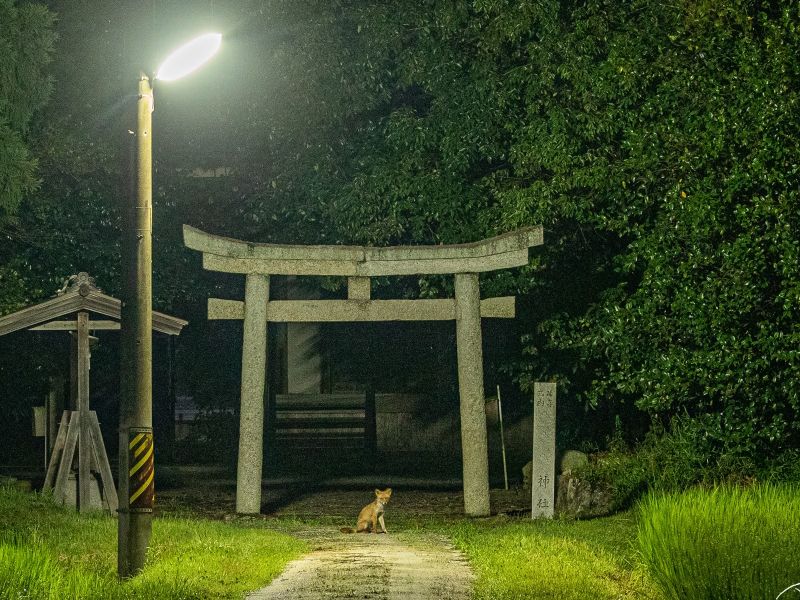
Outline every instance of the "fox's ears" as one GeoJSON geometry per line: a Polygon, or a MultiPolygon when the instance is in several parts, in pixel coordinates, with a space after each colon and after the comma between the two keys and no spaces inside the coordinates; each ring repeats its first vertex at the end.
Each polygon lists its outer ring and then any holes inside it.
{"type": "Polygon", "coordinates": [[[392,489],[390,488],[385,489],[387,490],[383,490],[383,491],[376,488],[375,491],[376,496],[382,494],[382,493],[385,494],[391,495],[392,491],[392,489]]]}

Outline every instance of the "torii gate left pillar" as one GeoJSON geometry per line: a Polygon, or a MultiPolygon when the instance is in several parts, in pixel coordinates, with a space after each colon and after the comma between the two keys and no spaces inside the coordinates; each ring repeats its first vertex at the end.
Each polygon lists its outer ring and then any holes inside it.
{"type": "Polygon", "coordinates": [[[479,285],[477,273],[455,273],[455,289],[456,333],[461,432],[463,488],[465,513],[472,516],[485,516],[490,515],[487,430],[484,405],[483,364],[479,285]]]}
{"type": "Polygon", "coordinates": [[[514,297],[480,299],[478,273],[528,264],[528,247],[543,244],[542,227],[528,228],[479,242],[461,245],[376,248],[333,246],[299,246],[260,244],[214,236],[184,225],[184,242],[187,247],[203,252],[203,266],[209,270],[246,274],[245,301],[209,299],[209,319],[244,319],[244,328],[236,511],[242,513],[259,513],[261,508],[261,484],[263,460],[263,425],[268,322],[305,322],[455,320],[459,379],[464,500],[464,511],[469,516],[488,516],[490,512],[486,420],[484,404],[481,317],[514,317],[514,297]],[[370,295],[370,276],[409,274],[453,274],[455,278],[455,299],[415,300],[371,300],[370,295]],[[348,298],[344,300],[311,300],[269,301],[269,278],[270,274],[347,276],[348,298]]]}
{"type": "Polygon", "coordinates": [[[239,451],[237,466],[237,484],[236,507],[237,513],[253,514],[261,511],[261,487],[263,455],[263,437],[265,378],[267,363],[267,337],[269,285],[269,276],[251,272],[246,278],[244,312],[241,389],[239,451]]]}

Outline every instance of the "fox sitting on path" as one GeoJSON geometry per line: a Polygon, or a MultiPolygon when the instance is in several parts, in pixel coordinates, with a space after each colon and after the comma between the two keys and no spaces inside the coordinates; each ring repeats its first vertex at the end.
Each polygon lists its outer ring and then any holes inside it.
{"type": "Polygon", "coordinates": [[[384,507],[389,502],[392,492],[391,487],[384,490],[375,489],[375,500],[371,503],[362,508],[358,516],[356,529],[348,528],[340,528],[341,533],[369,533],[370,531],[377,534],[379,523],[383,533],[388,533],[385,527],[384,518],[384,507]]]}

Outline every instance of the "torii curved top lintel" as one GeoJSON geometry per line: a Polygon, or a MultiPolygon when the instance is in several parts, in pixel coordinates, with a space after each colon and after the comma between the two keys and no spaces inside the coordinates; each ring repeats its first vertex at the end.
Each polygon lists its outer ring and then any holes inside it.
{"type": "Polygon", "coordinates": [[[483,272],[525,265],[528,261],[528,248],[543,244],[543,231],[541,226],[528,227],[488,239],[466,244],[418,246],[377,247],[321,245],[289,245],[254,243],[210,234],[190,226],[183,225],[184,242],[187,247],[202,252],[204,268],[211,270],[238,273],[258,273],[280,275],[321,275],[366,276],[432,274],[483,272]]]}

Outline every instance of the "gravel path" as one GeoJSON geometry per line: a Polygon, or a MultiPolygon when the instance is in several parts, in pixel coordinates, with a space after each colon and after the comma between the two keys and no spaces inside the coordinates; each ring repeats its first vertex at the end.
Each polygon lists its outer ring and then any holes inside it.
{"type": "Polygon", "coordinates": [[[393,535],[355,534],[344,534],[325,528],[310,528],[292,533],[310,542],[313,549],[311,553],[289,564],[284,572],[268,586],[249,595],[247,600],[318,600],[348,598],[393,600],[460,600],[470,598],[473,576],[464,558],[443,538],[418,533],[393,535]]]}

